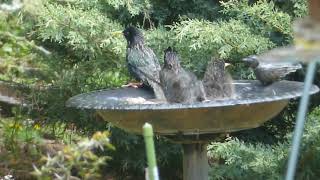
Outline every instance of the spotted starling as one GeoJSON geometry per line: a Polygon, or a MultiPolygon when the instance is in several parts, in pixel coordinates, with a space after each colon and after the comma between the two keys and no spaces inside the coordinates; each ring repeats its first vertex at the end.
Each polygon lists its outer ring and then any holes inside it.
{"type": "Polygon", "coordinates": [[[126,58],[128,69],[131,75],[137,80],[142,82],[143,84],[152,88],[154,92],[157,99],[165,99],[162,89],[160,84],[159,73],[161,69],[158,59],[152,49],[151,49],[145,45],[143,36],[142,32],[133,26],[129,26],[122,32],[127,41],[127,49],[126,58]]]}
{"type": "Polygon", "coordinates": [[[175,103],[189,103],[201,101],[206,100],[202,82],[198,80],[196,76],[191,72],[188,71],[181,67],[179,58],[176,52],[170,47],[165,51],[164,60],[164,65],[160,73],[160,81],[162,85],[165,96],[168,102],[175,103]]]}
{"type": "Polygon", "coordinates": [[[204,87],[206,94],[207,97],[211,99],[230,98],[232,98],[234,94],[234,87],[232,83],[232,79],[230,74],[225,71],[225,63],[223,60],[217,59],[212,59],[208,64],[204,75],[203,82],[204,87]]]}
{"type": "Polygon", "coordinates": [[[243,59],[247,66],[251,67],[254,71],[256,78],[264,85],[269,85],[276,81],[280,80],[290,73],[302,68],[301,64],[292,62],[271,62],[263,61],[259,60],[257,56],[250,56],[248,57],[243,59]]]}

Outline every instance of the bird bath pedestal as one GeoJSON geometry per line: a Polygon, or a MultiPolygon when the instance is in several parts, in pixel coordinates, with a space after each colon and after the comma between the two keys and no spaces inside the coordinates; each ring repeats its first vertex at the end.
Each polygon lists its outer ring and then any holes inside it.
{"type": "MultiPolygon", "coordinates": [[[[302,95],[303,83],[292,81],[280,81],[268,86],[263,86],[257,81],[234,81],[236,97],[232,99],[215,100],[206,102],[200,102],[189,104],[180,104],[176,103],[170,104],[153,101],[154,97],[152,92],[142,89],[127,88],[111,90],[104,90],[78,95],[71,98],[67,101],[67,106],[84,109],[95,109],[106,121],[111,122],[116,126],[129,132],[142,134],[142,125],[147,122],[152,124],[155,133],[174,139],[175,141],[183,143],[183,162],[184,180],[208,180],[208,163],[206,146],[207,142],[212,141],[212,137],[222,134],[246,129],[255,128],[259,126],[279,113],[288,103],[290,99],[298,97],[302,95]]],[[[318,86],[313,86],[309,94],[313,94],[319,91],[318,86]]]]}

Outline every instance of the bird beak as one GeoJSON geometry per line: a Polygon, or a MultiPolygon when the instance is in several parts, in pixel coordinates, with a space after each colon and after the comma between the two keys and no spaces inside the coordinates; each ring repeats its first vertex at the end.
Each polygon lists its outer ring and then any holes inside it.
{"type": "Polygon", "coordinates": [[[112,34],[110,35],[114,36],[118,36],[123,35],[123,32],[121,31],[115,31],[110,33],[112,34]]]}
{"type": "Polygon", "coordinates": [[[244,62],[248,62],[251,63],[258,60],[257,56],[253,55],[246,57],[242,59],[244,62]]]}
{"type": "Polygon", "coordinates": [[[227,68],[225,67],[232,66],[232,64],[230,63],[225,63],[224,67],[227,68]]]}
{"type": "Polygon", "coordinates": [[[249,58],[243,58],[242,61],[247,62],[251,61],[250,60],[249,58]]]}

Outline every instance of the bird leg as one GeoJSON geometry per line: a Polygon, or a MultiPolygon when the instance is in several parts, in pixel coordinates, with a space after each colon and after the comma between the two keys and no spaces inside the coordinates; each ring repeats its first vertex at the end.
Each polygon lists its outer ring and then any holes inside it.
{"type": "Polygon", "coordinates": [[[125,85],[120,86],[123,87],[129,87],[136,88],[140,88],[144,85],[143,84],[142,82],[131,82],[125,85]]]}

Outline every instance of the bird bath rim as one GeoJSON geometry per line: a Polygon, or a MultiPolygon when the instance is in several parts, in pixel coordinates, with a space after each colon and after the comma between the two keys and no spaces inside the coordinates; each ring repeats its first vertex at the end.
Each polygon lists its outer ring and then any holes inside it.
{"type": "MultiPolygon", "coordinates": [[[[237,80],[233,83],[236,88],[236,93],[237,95],[252,91],[253,90],[249,88],[257,88],[257,90],[263,90],[267,93],[256,91],[258,95],[265,95],[264,97],[258,96],[238,97],[226,99],[222,99],[212,100],[204,102],[186,103],[171,103],[152,101],[154,100],[154,96],[152,92],[144,89],[125,88],[111,89],[105,89],[77,95],[70,98],[66,103],[66,107],[73,107],[81,109],[110,110],[161,110],[184,109],[204,108],[213,107],[220,107],[242,105],[246,105],[265,102],[264,103],[291,99],[299,97],[302,95],[302,89],[300,90],[294,88],[289,91],[277,93],[277,88],[281,87],[284,88],[289,85],[294,86],[302,85],[302,82],[292,81],[287,81],[285,80],[276,82],[268,86],[262,86],[259,81],[255,80],[237,80]],[[127,102],[120,98],[115,97],[107,97],[103,102],[101,98],[96,99],[96,101],[92,102],[92,98],[96,97],[99,95],[106,96],[112,93],[121,92],[119,91],[138,92],[137,96],[144,98],[149,101],[138,103],[131,104],[127,102]],[[240,92],[237,91],[239,88],[236,87],[241,87],[240,92]],[[105,103],[108,101],[112,102],[114,103],[105,103]],[[87,101],[90,99],[90,103],[87,101]],[[243,86],[248,86],[246,87],[242,87],[243,86]]],[[[319,88],[315,85],[313,85],[310,91],[310,95],[319,92],[319,88]]],[[[133,96],[123,96],[128,98],[133,96]]]]}

